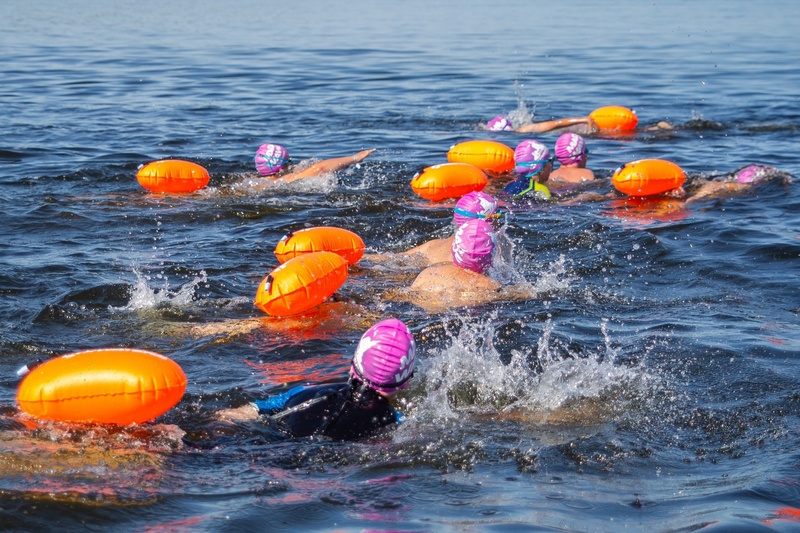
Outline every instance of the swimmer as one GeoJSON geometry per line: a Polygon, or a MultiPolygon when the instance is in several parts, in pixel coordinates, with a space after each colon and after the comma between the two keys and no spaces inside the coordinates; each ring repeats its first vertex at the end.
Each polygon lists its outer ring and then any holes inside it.
{"type": "Polygon", "coordinates": [[[275,182],[290,183],[297,180],[337,171],[345,168],[351,165],[359,163],[375,151],[375,149],[364,150],[353,155],[334,158],[319,161],[301,169],[294,168],[289,169],[290,158],[287,151],[283,146],[266,142],[257,149],[254,159],[255,165],[260,175],[266,178],[265,182],[255,188],[265,188],[275,182]]]}
{"type": "Polygon", "coordinates": [[[162,333],[177,336],[204,337],[218,337],[215,342],[227,342],[240,335],[245,335],[257,331],[280,334],[287,337],[313,335],[322,338],[347,330],[362,329],[377,318],[375,313],[363,306],[353,302],[329,300],[303,313],[287,316],[265,316],[230,320],[203,324],[183,323],[166,325],[158,324],[153,326],[162,333]]]}
{"type": "Polygon", "coordinates": [[[598,128],[593,119],[589,117],[577,117],[558,119],[540,122],[525,124],[515,128],[509,119],[503,116],[498,116],[489,121],[486,126],[489,131],[513,131],[519,133],[575,132],[586,135],[597,132],[598,128]]]}
{"type": "Polygon", "coordinates": [[[696,188],[691,188],[686,194],[686,203],[698,201],[733,196],[747,191],[757,184],[779,176],[788,182],[788,175],[773,167],[764,165],[752,164],[740,168],[720,178],[716,178],[702,184],[696,188]]]}
{"type": "MultiPolygon", "coordinates": [[[[588,116],[584,117],[577,117],[558,119],[547,121],[525,124],[515,128],[509,118],[502,116],[497,116],[487,123],[486,128],[490,131],[511,131],[519,133],[564,133],[569,132],[581,135],[590,135],[598,133],[600,129],[592,118],[588,116]]],[[[665,121],[659,121],[657,124],[644,128],[644,131],[672,130],[673,126],[665,121]]]]}
{"type": "Polygon", "coordinates": [[[539,200],[549,200],[552,196],[546,184],[553,168],[553,159],[548,148],[540,142],[533,140],[524,140],[515,148],[515,161],[516,165],[513,170],[518,175],[517,179],[504,187],[503,192],[517,198],[525,196],[539,200]]]}
{"type": "MultiPolygon", "coordinates": [[[[786,183],[792,178],[786,173],[768,165],[751,164],[735,170],[727,174],[708,180],[701,178],[677,188],[658,195],[643,197],[655,200],[672,199],[677,200],[672,206],[677,208],[685,204],[706,200],[713,200],[727,198],[747,193],[757,185],[776,178],[786,183]]],[[[581,194],[564,203],[573,204],[596,201],[612,200],[622,198],[617,190],[613,190],[607,194],[602,194],[591,192],[581,194]]]]}
{"type": "Polygon", "coordinates": [[[390,318],[376,323],[363,334],[356,349],[347,382],[296,386],[285,392],[232,409],[219,411],[218,416],[224,420],[235,421],[254,420],[264,415],[280,427],[282,431],[293,437],[324,437],[334,440],[354,440],[368,437],[403,421],[403,417],[389,402],[398,392],[407,388],[414,373],[416,350],[414,338],[406,325],[398,319],[390,318]]]}
{"type": "MultiPolygon", "coordinates": [[[[498,220],[500,215],[497,199],[490,195],[479,191],[474,191],[463,196],[457,203],[454,210],[453,220],[455,230],[468,219],[475,219],[498,220]]],[[[433,239],[396,255],[409,258],[415,263],[422,267],[438,264],[452,262],[451,253],[454,236],[433,239]]],[[[364,258],[374,262],[389,260],[389,255],[370,254],[364,258]]]]}
{"type": "Polygon", "coordinates": [[[564,133],[557,140],[555,144],[555,155],[561,166],[550,174],[549,178],[551,182],[574,183],[579,183],[587,181],[593,181],[595,178],[593,171],[586,167],[588,156],[588,150],[584,140],[580,135],[573,133],[564,133]]]}
{"type": "Polygon", "coordinates": [[[480,219],[468,219],[457,230],[453,240],[450,263],[430,266],[421,272],[409,287],[387,295],[387,299],[407,301],[429,312],[440,312],[456,308],[482,304],[505,299],[517,299],[530,297],[529,291],[523,286],[513,286],[505,287],[499,282],[486,274],[492,264],[493,255],[495,251],[495,234],[492,227],[487,221],[480,219]]]}

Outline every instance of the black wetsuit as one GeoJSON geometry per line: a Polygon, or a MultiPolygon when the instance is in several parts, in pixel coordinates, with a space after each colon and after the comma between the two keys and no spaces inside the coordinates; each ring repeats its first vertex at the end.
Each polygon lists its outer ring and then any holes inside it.
{"type": "Polygon", "coordinates": [[[260,414],[266,414],[281,425],[281,429],[293,437],[322,436],[335,440],[354,440],[370,436],[385,427],[402,422],[402,417],[385,398],[372,389],[355,380],[343,383],[294,387],[286,392],[255,402],[260,414]]]}

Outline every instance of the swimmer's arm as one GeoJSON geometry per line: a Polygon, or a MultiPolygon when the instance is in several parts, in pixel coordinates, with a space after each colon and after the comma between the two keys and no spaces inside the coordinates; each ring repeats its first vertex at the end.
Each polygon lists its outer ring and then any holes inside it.
{"type": "Polygon", "coordinates": [[[523,133],[545,133],[557,129],[579,124],[585,124],[589,126],[591,131],[596,131],[597,127],[592,118],[588,117],[576,117],[559,119],[533,123],[523,125],[515,129],[516,132],[523,133]]]}
{"type": "Polygon", "coordinates": [[[645,131],[652,131],[667,130],[671,130],[675,128],[669,123],[665,121],[659,121],[656,125],[650,126],[646,128],[645,127],[645,131]]]}
{"type": "Polygon", "coordinates": [[[254,420],[258,418],[259,412],[256,404],[251,402],[240,407],[221,410],[216,413],[217,418],[224,421],[241,421],[254,420]]]}
{"type": "Polygon", "coordinates": [[[563,200],[558,203],[561,205],[574,205],[589,202],[595,202],[609,200],[619,197],[614,193],[602,194],[592,191],[584,192],[573,197],[563,200]]]}
{"type": "Polygon", "coordinates": [[[251,318],[253,319],[233,320],[216,323],[192,326],[190,330],[191,335],[200,337],[224,334],[230,336],[238,334],[244,334],[262,326],[266,323],[264,319],[251,318]]]}
{"type": "Polygon", "coordinates": [[[704,199],[712,199],[717,198],[726,194],[730,194],[738,192],[748,188],[752,184],[724,181],[716,181],[716,180],[705,184],[698,189],[691,197],[687,199],[687,203],[698,201],[704,199]]]}
{"type": "Polygon", "coordinates": [[[261,414],[272,414],[281,410],[284,408],[289,399],[306,388],[303,386],[297,386],[285,392],[260,400],[256,400],[237,408],[227,409],[218,411],[217,416],[221,420],[236,421],[256,420],[261,414]]]}
{"type": "Polygon", "coordinates": [[[279,179],[285,182],[291,182],[299,179],[316,176],[337,171],[362,161],[376,150],[374,149],[369,149],[357,153],[351,156],[346,156],[328,159],[315,163],[304,169],[296,172],[292,172],[281,176],[279,179]]]}

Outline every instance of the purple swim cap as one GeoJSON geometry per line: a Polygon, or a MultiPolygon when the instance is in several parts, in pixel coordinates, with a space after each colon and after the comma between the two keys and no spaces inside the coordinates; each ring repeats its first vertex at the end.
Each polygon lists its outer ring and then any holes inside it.
{"type": "Polygon", "coordinates": [[[516,165],[513,171],[519,174],[527,176],[531,176],[536,174],[549,162],[551,162],[551,155],[549,149],[543,144],[534,140],[524,140],[515,148],[515,161],[516,165]]]}
{"type": "Polygon", "coordinates": [[[761,165],[753,164],[740,169],[734,173],[735,181],[742,183],[753,183],[769,175],[773,168],[771,167],[761,165]]]}
{"type": "Polygon", "coordinates": [[[584,139],[578,134],[568,132],[560,135],[555,144],[555,155],[562,165],[570,165],[579,163],[586,152],[586,147],[584,139]]]}
{"type": "Polygon", "coordinates": [[[490,131],[513,131],[514,128],[509,119],[503,116],[497,116],[489,121],[487,124],[487,129],[490,131]]]}
{"type": "Polygon", "coordinates": [[[491,265],[494,246],[494,235],[492,226],[483,219],[470,219],[460,225],[456,231],[451,251],[454,264],[470,271],[481,273],[491,265]]]}
{"type": "Polygon", "coordinates": [[[282,170],[289,160],[289,156],[287,150],[281,145],[269,143],[264,143],[257,150],[254,159],[255,165],[260,175],[265,176],[273,175],[282,170]]]}
{"type": "Polygon", "coordinates": [[[376,323],[364,333],[356,349],[351,369],[357,378],[377,391],[390,393],[403,388],[412,377],[415,363],[415,340],[407,327],[401,320],[390,318],[376,323]]]}
{"type": "Polygon", "coordinates": [[[454,210],[454,220],[456,227],[460,227],[463,223],[470,219],[485,219],[497,213],[498,209],[498,203],[497,199],[490,195],[479,191],[475,191],[467,194],[458,201],[454,210]]]}

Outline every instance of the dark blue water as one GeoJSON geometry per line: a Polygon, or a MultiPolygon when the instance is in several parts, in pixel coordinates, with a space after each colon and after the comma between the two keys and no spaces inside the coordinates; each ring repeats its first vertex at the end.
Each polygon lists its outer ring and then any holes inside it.
{"type": "Polygon", "coordinates": [[[524,136],[484,132],[478,126],[499,113],[538,119],[584,115],[611,103],[635,108],[644,127],[668,119],[676,130],[588,140],[599,193],[611,191],[607,178],[624,162],[649,156],[670,159],[686,169],[690,183],[757,161],[798,177],[800,13],[793,2],[616,2],[612,5],[510,2],[290,2],[145,2],[102,4],[79,1],[0,4],[0,295],[0,409],[0,524],[6,530],[231,531],[591,531],[798,530],[782,509],[800,507],[798,355],[800,339],[800,197],[795,178],[769,181],[738,197],[637,211],[610,200],[572,205],[564,203],[512,208],[505,231],[514,243],[514,274],[530,282],[535,298],[434,315],[383,295],[412,281],[416,272],[362,262],[352,270],[331,312],[237,334],[196,335],[191,327],[258,317],[252,302],[258,282],[278,264],[272,252],[280,236],[300,227],[336,224],[360,234],[372,252],[397,252],[450,232],[451,209],[416,198],[408,184],[417,169],[444,161],[449,146],[464,139],[493,138],[514,147],[524,136]],[[287,441],[265,424],[225,425],[213,412],[271,392],[288,380],[340,378],[367,323],[384,316],[399,316],[412,327],[421,357],[414,386],[403,400],[409,421],[389,437],[361,443],[287,441]],[[15,409],[16,368],[32,360],[84,349],[122,345],[155,350],[177,360],[190,380],[184,400],[152,426],[125,429],[47,425],[30,428],[15,409]],[[294,160],[333,157],[378,148],[363,164],[338,173],[257,194],[249,187],[254,149],[265,140],[285,144],[294,160]],[[166,157],[188,158],[210,169],[211,185],[195,195],[149,195],[134,179],[140,163],[166,157]]]}

